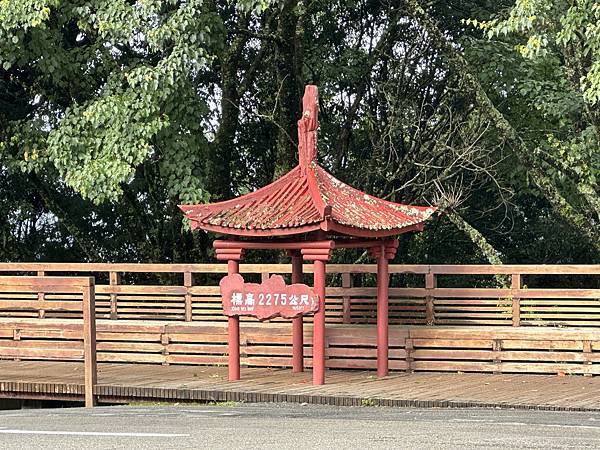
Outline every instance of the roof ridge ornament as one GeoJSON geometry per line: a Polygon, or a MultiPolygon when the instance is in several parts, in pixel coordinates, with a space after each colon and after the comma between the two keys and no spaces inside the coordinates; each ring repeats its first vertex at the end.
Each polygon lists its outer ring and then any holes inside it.
{"type": "Polygon", "coordinates": [[[303,100],[303,111],[301,119],[298,122],[298,141],[299,163],[300,167],[304,170],[317,158],[317,131],[319,127],[318,116],[318,90],[316,85],[306,85],[303,100]]]}

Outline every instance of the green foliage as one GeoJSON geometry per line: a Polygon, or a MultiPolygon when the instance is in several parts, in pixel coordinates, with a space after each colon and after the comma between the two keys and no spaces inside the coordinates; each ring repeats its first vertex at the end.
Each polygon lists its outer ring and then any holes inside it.
{"type": "MultiPolygon", "coordinates": [[[[518,0],[507,14],[497,14],[493,20],[467,20],[466,22],[484,31],[492,46],[511,45],[521,57],[509,56],[512,66],[510,73],[500,73],[503,83],[497,86],[497,97],[503,97],[501,109],[505,117],[513,124],[518,124],[518,135],[527,148],[519,150],[532,169],[536,170],[535,182],[560,215],[587,235],[591,244],[597,248],[597,233],[600,216],[600,193],[597,182],[600,171],[600,158],[598,151],[600,140],[600,111],[597,107],[600,96],[598,69],[600,65],[600,5],[594,1],[565,2],[561,0],[545,1],[518,0]]],[[[496,68],[499,64],[490,62],[489,68],[496,68]]]]}
{"type": "Polygon", "coordinates": [[[567,64],[573,64],[574,75],[578,75],[576,81],[585,101],[594,106],[600,99],[600,4],[595,0],[583,0],[572,2],[561,0],[517,0],[507,18],[484,21],[473,19],[465,21],[484,29],[488,38],[492,38],[514,34],[520,37],[516,48],[523,56],[529,58],[538,58],[555,54],[558,48],[564,51],[567,64]]]}
{"type": "Polygon", "coordinates": [[[101,1],[84,4],[66,1],[0,2],[0,36],[6,36],[0,48],[0,64],[17,78],[26,69],[33,80],[27,80],[29,97],[40,106],[31,120],[14,126],[12,139],[20,143],[34,136],[42,145],[16,154],[22,154],[22,170],[45,170],[45,163],[53,164],[66,184],[96,203],[115,199],[122,193],[121,184],[132,180],[137,166],[149,158],[160,158],[171,196],[187,201],[200,201],[205,198],[201,178],[189,167],[195,163],[195,155],[207,142],[200,137],[189,138],[190,134],[202,134],[199,125],[207,109],[196,96],[192,84],[194,75],[205,68],[223,47],[224,31],[220,17],[205,6],[203,1],[169,2],[145,0],[137,2],[117,1],[101,1]]]}
{"type": "MultiPolygon", "coordinates": [[[[0,251],[4,260],[206,261],[211,259],[208,236],[187,231],[176,205],[229,198],[264,186],[295,161],[295,128],[304,84],[318,83],[320,95],[319,159],[335,176],[374,195],[405,203],[439,203],[448,209],[424,234],[403,236],[397,260],[416,263],[505,262],[593,262],[599,257],[588,239],[600,221],[598,196],[599,158],[599,10],[597,2],[553,0],[429,2],[425,11],[419,2],[374,2],[367,0],[206,1],[198,0],[0,0],[0,218],[0,251]]],[[[366,261],[366,255],[352,249],[337,255],[343,262],[366,261]]]]}

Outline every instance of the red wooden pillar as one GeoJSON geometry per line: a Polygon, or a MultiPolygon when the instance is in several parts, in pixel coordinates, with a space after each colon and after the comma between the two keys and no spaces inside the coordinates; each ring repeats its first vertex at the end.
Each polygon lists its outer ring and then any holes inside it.
{"type": "MultiPolygon", "coordinates": [[[[233,316],[228,318],[228,377],[229,381],[240,380],[240,340],[239,317],[233,316]]],[[[239,272],[239,261],[235,260],[228,260],[228,274],[231,275],[239,272]]]]}
{"type": "MultiPolygon", "coordinates": [[[[239,316],[228,317],[228,377],[229,381],[235,381],[240,379],[240,339],[239,316]]],[[[228,248],[224,249],[216,248],[216,256],[218,260],[227,260],[228,270],[229,275],[234,274],[239,272],[239,262],[243,256],[244,250],[240,248],[228,248]]]]}
{"type": "Polygon", "coordinates": [[[371,255],[377,259],[377,373],[378,377],[384,377],[388,375],[389,371],[389,259],[393,259],[398,245],[398,240],[384,242],[379,246],[371,248],[371,255]]]}
{"type": "Polygon", "coordinates": [[[316,293],[319,297],[319,311],[315,313],[313,325],[313,385],[324,385],[325,359],[325,278],[326,276],[325,261],[321,260],[314,260],[314,288],[316,293]]]}
{"type": "Polygon", "coordinates": [[[388,260],[385,254],[385,248],[383,244],[377,261],[377,376],[382,377],[387,376],[389,371],[389,345],[388,332],[389,322],[388,315],[389,283],[388,260]]]}
{"type": "MultiPolygon", "coordinates": [[[[292,372],[302,372],[304,368],[303,365],[303,348],[304,344],[303,339],[303,317],[299,315],[299,317],[292,319],[292,340],[293,344],[292,349],[292,372]]],[[[302,283],[303,267],[303,259],[301,254],[297,251],[291,251],[292,273],[291,280],[292,284],[302,283]]]]}
{"type": "Polygon", "coordinates": [[[302,249],[301,252],[304,260],[314,260],[314,288],[315,292],[319,297],[319,310],[315,313],[313,321],[313,347],[312,351],[313,371],[313,385],[323,385],[325,381],[325,347],[326,343],[325,330],[325,308],[326,304],[325,297],[326,269],[326,263],[329,259],[334,245],[332,241],[322,241],[311,245],[311,248],[302,249]]]}

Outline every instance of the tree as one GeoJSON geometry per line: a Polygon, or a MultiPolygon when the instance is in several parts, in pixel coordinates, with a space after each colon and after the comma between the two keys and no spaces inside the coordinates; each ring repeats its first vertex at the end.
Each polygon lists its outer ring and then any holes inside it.
{"type": "Polygon", "coordinates": [[[600,111],[597,106],[600,100],[600,6],[597,2],[584,0],[573,3],[559,0],[550,1],[532,1],[518,0],[507,16],[487,21],[469,21],[486,32],[488,39],[511,37],[522,59],[513,58],[522,71],[509,86],[505,96],[513,95],[526,104],[527,118],[522,116],[523,111],[503,111],[504,127],[515,137],[516,153],[529,171],[540,190],[559,214],[586,237],[591,245],[600,251],[600,191],[597,180],[600,174],[600,111]],[[525,119],[532,127],[517,130],[513,124],[525,119]]]}
{"type": "MultiPolygon", "coordinates": [[[[0,222],[4,259],[44,259],[154,261],[201,261],[210,258],[209,235],[187,231],[176,204],[222,200],[262,187],[296,164],[296,126],[304,84],[318,84],[321,96],[320,163],[341,179],[375,195],[406,203],[438,203],[446,211],[422,236],[404,235],[397,261],[426,262],[585,262],[598,257],[597,176],[597,110],[594,95],[596,50],[594,22],[597,8],[586,8],[582,1],[571,12],[559,2],[492,2],[488,0],[430,2],[425,10],[418,1],[374,2],[367,0],[302,0],[281,2],[210,0],[129,0],[91,2],[29,0],[21,2],[0,2],[0,172],[5,217],[0,222]],[[545,44],[535,51],[529,37],[546,33],[545,44]],[[527,4],[542,11],[531,21],[527,4]]],[[[340,257],[350,262],[365,257],[350,251],[340,257]]]]}

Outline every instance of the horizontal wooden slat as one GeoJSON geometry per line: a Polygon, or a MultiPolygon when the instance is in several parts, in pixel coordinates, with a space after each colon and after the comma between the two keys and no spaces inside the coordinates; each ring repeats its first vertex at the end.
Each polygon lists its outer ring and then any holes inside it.
{"type": "Polygon", "coordinates": [[[222,365],[227,363],[227,356],[203,355],[177,354],[169,354],[164,357],[165,362],[172,364],[189,364],[212,365],[222,365]]]}
{"type": "Polygon", "coordinates": [[[0,309],[12,309],[16,310],[31,309],[60,310],[71,311],[82,311],[82,302],[54,301],[21,300],[10,301],[8,300],[0,300],[0,309]]]}
{"type": "Polygon", "coordinates": [[[138,333],[130,332],[126,333],[97,331],[97,341],[132,341],[151,342],[153,341],[160,342],[160,333],[138,333]]]}
{"type": "Polygon", "coordinates": [[[539,349],[540,350],[576,350],[580,351],[583,350],[583,341],[567,340],[528,340],[522,339],[516,340],[508,339],[502,341],[502,348],[505,350],[539,349]]]}
{"type": "Polygon", "coordinates": [[[28,359],[53,360],[72,360],[74,359],[83,360],[83,349],[72,349],[60,347],[56,348],[41,348],[37,347],[31,348],[17,348],[1,347],[0,345],[0,357],[8,357],[28,359]]]}
{"type": "Polygon", "coordinates": [[[521,298],[525,299],[536,298],[565,299],[563,298],[580,299],[600,299],[600,289],[552,289],[547,288],[543,289],[528,289],[514,290],[521,298]]]}
{"type": "Polygon", "coordinates": [[[135,353],[113,352],[98,352],[97,359],[98,357],[98,361],[107,362],[137,363],[161,363],[165,362],[165,356],[160,354],[144,353],[135,353]]]}
{"type": "MultiPolygon", "coordinates": [[[[88,273],[92,272],[169,273],[227,273],[227,264],[147,264],[125,263],[0,263],[0,272],[67,272],[88,273]]],[[[402,265],[390,264],[390,273],[408,273],[421,274],[432,273],[442,275],[489,275],[502,274],[506,275],[517,274],[580,275],[600,275],[600,265],[402,265]]],[[[291,264],[240,264],[240,273],[291,273],[291,264]]],[[[376,273],[376,264],[327,264],[327,273],[376,273]]],[[[313,269],[312,264],[306,264],[302,267],[305,273],[312,273],[313,269]]]]}
{"type": "Polygon", "coordinates": [[[85,286],[62,285],[50,284],[44,284],[40,283],[36,284],[16,285],[0,284],[0,292],[5,293],[21,293],[25,292],[34,293],[48,293],[52,292],[65,293],[80,293],[85,286]]]}
{"type": "Polygon", "coordinates": [[[518,274],[526,274],[571,275],[571,274],[586,275],[600,275],[600,265],[430,265],[429,268],[431,273],[442,275],[466,275],[464,274],[492,275],[501,274],[505,275],[518,274]]]}
{"type": "Polygon", "coordinates": [[[83,342],[76,340],[44,340],[33,339],[29,340],[0,340],[0,352],[7,348],[36,349],[67,349],[71,350],[76,349],[83,349],[83,342]]]}
{"type": "Polygon", "coordinates": [[[0,276],[0,292],[9,292],[13,291],[24,292],[53,292],[76,293],[81,293],[83,288],[94,285],[94,277],[56,277],[0,276]]]}
{"type": "Polygon", "coordinates": [[[180,286],[150,285],[96,285],[96,292],[102,294],[158,294],[156,295],[165,294],[176,294],[185,295],[187,291],[187,288],[180,286]]]}
{"type": "Polygon", "coordinates": [[[551,306],[560,307],[564,306],[589,307],[600,307],[600,299],[587,300],[583,299],[529,299],[525,298],[521,300],[521,308],[524,309],[532,307],[543,306],[551,306]]]}
{"type": "Polygon", "coordinates": [[[441,361],[413,361],[412,366],[413,370],[428,371],[450,371],[473,372],[495,372],[499,371],[513,373],[556,373],[560,372],[564,373],[583,374],[600,374],[600,366],[596,365],[588,365],[561,363],[501,363],[497,364],[485,362],[441,361]]]}
{"type": "Polygon", "coordinates": [[[161,352],[163,348],[163,345],[159,343],[137,342],[109,341],[97,341],[97,351],[127,352],[142,353],[153,352],[161,352]]]}
{"type": "Polygon", "coordinates": [[[195,344],[191,343],[179,344],[168,344],[166,347],[169,353],[176,353],[199,354],[217,354],[224,355],[227,351],[227,346],[226,341],[221,338],[219,344],[195,344]]]}
{"type": "Polygon", "coordinates": [[[413,345],[415,347],[430,347],[469,348],[486,348],[491,349],[493,344],[492,339],[454,339],[450,340],[446,339],[439,339],[432,338],[428,339],[412,339],[413,345]]]}

